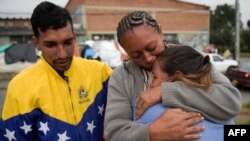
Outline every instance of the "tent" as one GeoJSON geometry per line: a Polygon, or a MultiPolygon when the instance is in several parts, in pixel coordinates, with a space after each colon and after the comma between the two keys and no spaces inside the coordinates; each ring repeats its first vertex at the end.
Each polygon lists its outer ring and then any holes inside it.
{"type": "Polygon", "coordinates": [[[23,43],[19,44],[15,44],[7,49],[5,51],[5,58],[4,56],[6,64],[10,64],[15,63],[20,61],[23,62],[27,61],[28,62],[36,62],[38,58],[36,54],[36,52],[35,48],[32,44],[28,43],[23,43]]]}
{"type": "Polygon", "coordinates": [[[0,47],[0,53],[3,52],[12,46],[13,46],[13,43],[7,43],[9,44],[5,44],[1,46],[0,47]]]}
{"type": "Polygon", "coordinates": [[[35,47],[32,44],[28,43],[22,43],[20,44],[8,44],[1,46],[0,47],[0,72],[19,72],[24,69],[30,66],[35,63],[38,59],[38,56],[37,56],[35,47]]]}

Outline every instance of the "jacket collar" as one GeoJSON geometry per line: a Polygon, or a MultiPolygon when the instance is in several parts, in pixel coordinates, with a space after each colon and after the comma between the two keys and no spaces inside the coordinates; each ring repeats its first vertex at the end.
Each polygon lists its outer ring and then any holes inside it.
{"type": "MultiPolygon", "coordinates": [[[[40,59],[44,67],[48,70],[54,75],[63,79],[56,71],[43,57],[41,54],[40,59]]],[[[72,77],[71,76],[73,72],[71,71],[73,71],[72,67],[74,63],[75,57],[73,57],[70,68],[64,72],[64,76],[68,77],[72,77]]]]}

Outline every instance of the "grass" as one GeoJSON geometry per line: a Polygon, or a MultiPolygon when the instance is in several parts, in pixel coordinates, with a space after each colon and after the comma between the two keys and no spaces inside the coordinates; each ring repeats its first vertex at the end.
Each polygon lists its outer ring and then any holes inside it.
{"type": "Polygon", "coordinates": [[[248,120],[240,120],[236,121],[236,124],[239,125],[250,125],[250,119],[248,120]]]}
{"type": "Polygon", "coordinates": [[[245,58],[250,58],[250,53],[243,52],[245,53],[240,53],[240,57],[245,58]]]}
{"type": "Polygon", "coordinates": [[[249,103],[243,104],[240,114],[249,114],[250,116],[250,101],[249,103]]]}
{"type": "Polygon", "coordinates": [[[236,120],[236,124],[243,125],[250,125],[250,106],[250,102],[243,104],[242,107],[241,111],[239,115],[249,117],[249,118],[244,118],[240,119],[240,118],[236,120]]]}

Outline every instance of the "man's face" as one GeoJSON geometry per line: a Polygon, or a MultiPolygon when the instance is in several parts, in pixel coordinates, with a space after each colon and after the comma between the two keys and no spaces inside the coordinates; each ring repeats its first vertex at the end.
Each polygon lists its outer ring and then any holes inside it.
{"type": "Polygon", "coordinates": [[[124,49],[127,53],[131,60],[141,67],[148,70],[151,70],[156,57],[160,52],[164,50],[163,35],[159,33],[153,28],[150,26],[146,25],[142,25],[137,27],[136,27],[131,30],[127,31],[124,35],[121,36],[121,43],[124,49]]]}
{"type": "Polygon", "coordinates": [[[39,35],[41,35],[37,38],[33,37],[33,42],[38,50],[40,50],[44,59],[59,73],[62,73],[70,68],[71,63],[73,56],[75,41],[75,37],[71,28],[70,24],[68,22],[67,26],[64,27],[56,30],[50,29],[44,32],[39,31],[39,35]]]}

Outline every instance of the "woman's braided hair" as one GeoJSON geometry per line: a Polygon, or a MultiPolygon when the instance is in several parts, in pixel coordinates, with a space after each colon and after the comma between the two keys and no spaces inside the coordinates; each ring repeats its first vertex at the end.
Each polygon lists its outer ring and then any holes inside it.
{"type": "Polygon", "coordinates": [[[118,25],[117,30],[117,34],[118,42],[121,44],[120,38],[126,31],[131,30],[135,27],[145,24],[146,24],[152,27],[159,33],[161,33],[160,27],[159,26],[156,20],[150,15],[146,12],[144,11],[135,11],[131,13],[130,13],[121,19],[121,20],[118,25]]]}

